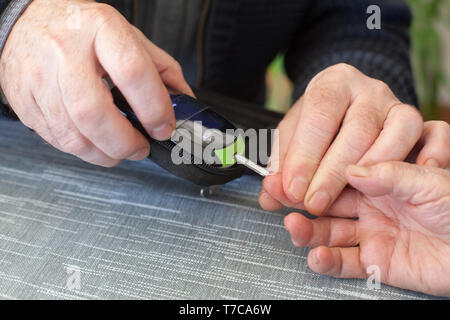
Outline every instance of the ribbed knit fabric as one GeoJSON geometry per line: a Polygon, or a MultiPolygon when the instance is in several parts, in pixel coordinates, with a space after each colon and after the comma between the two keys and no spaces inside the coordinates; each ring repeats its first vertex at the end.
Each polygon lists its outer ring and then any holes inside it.
{"type": "MultiPolygon", "coordinates": [[[[12,28],[22,13],[27,7],[32,0],[0,0],[0,55],[2,52],[5,44],[9,34],[12,28]]],[[[0,89],[1,94],[0,107],[0,117],[5,117],[9,118],[16,119],[10,108],[6,105],[4,99],[3,94],[0,89]]]]}
{"type": "Polygon", "coordinates": [[[411,16],[407,6],[403,1],[395,0],[384,1],[362,0],[323,0],[314,2],[308,13],[308,17],[303,24],[287,53],[286,60],[286,68],[290,76],[295,82],[295,93],[297,97],[302,94],[312,77],[329,66],[342,62],[352,65],[364,73],[372,77],[386,82],[401,101],[417,106],[418,104],[414,86],[414,82],[410,59],[409,36],[408,31],[411,20],[411,16]],[[366,10],[370,4],[378,4],[381,9],[382,26],[380,30],[368,30],[366,23],[368,16],[366,10]]]}
{"type": "Polygon", "coordinates": [[[11,0],[0,0],[0,12],[2,12],[6,6],[11,0]]]}
{"type": "Polygon", "coordinates": [[[306,86],[315,75],[327,67],[337,63],[344,62],[354,66],[369,76],[385,81],[402,101],[418,106],[409,56],[409,43],[408,30],[410,22],[410,12],[404,1],[398,0],[375,1],[371,0],[316,0],[312,1],[290,0],[253,0],[225,1],[213,1],[209,18],[205,48],[205,71],[203,84],[204,88],[247,101],[262,103],[264,99],[265,72],[268,65],[278,52],[286,51],[286,69],[295,86],[295,96],[299,97],[304,91],[306,86]],[[378,4],[381,8],[382,30],[368,30],[366,22],[369,15],[365,12],[370,4],[378,4]]]}

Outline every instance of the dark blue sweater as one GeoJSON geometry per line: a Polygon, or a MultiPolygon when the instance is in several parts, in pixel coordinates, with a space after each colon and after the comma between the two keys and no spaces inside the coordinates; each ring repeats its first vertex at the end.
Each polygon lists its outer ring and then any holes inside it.
{"type": "MultiPolygon", "coordinates": [[[[212,0],[208,12],[200,48],[201,52],[200,88],[245,101],[261,104],[265,96],[265,76],[267,67],[277,54],[284,53],[286,70],[295,86],[295,96],[299,97],[312,77],[329,66],[342,62],[352,65],[368,75],[386,82],[401,100],[416,106],[418,106],[410,60],[409,28],[411,20],[411,14],[404,0],[234,0],[212,0]],[[373,3],[381,7],[381,30],[368,30],[366,23],[369,16],[365,11],[373,3]]],[[[131,20],[133,0],[106,0],[131,20]]],[[[3,9],[8,0],[0,0],[0,8],[3,9]]]]}

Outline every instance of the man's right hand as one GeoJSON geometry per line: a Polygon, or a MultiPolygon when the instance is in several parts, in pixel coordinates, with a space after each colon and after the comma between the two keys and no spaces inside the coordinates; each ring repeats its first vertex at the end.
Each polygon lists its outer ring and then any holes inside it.
{"type": "Polygon", "coordinates": [[[107,5],[85,0],[34,0],[19,19],[10,34],[1,57],[0,80],[3,91],[11,107],[22,122],[36,132],[50,144],[64,152],[71,153],[88,162],[104,166],[114,166],[123,159],[140,160],[148,156],[150,149],[148,141],[131,125],[114,104],[109,88],[102,79],[108,75],[125,97],[147,131],[153,138],[161,140],[168,139],[175,128],[174,113],[166,87],[192,95],[192,91],[184,80],[180,66],[173,58],[152,43],[113,8],[107,5]]]}

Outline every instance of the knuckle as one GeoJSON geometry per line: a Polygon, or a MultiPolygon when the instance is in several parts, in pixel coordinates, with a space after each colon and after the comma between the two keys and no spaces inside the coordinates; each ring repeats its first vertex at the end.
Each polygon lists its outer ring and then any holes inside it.
{"type": "Polygon", "coordinates": [[[99,113],[96,105],[94,104],[85,104],[81,106],[75,106],[70,109],[72,109],[70,113],[75,123],[83,124],[87,124],[94,125],[101,122],[101,118],[102,118],[101,114],[99,113]]]}
{"type": "Polygon", "coordinates": [[[345,177],[345,171],[343,167],[346,164],[341,163],[337,164],[338,163],[333,163],[327,159],[326,159],[323,164],[323,169],[326,174],[326,177],[327,181],[331,181],[334,185],[338,185],[343,186],[347,184],[347,181],[345,177]]]}
{"type": "Polygon", "coordinates": [[[408,123],[409,127],[413,130],[421,133],[423,129],[424,124],[422,115],[420,114],[418,110],[413,107],[408,105],[404,105],[403,112],[403,117],[404,121],[408,123]]]}
{"type": "Polygon", "coordinates": [[[340,81],[335,81],[335,79],[328,79],[325,81],[317,81],[311,82],[306,90],[304,95],[305,105],[311,108],[315,108],[324,104],[324,102],[334,101],[338,101],[341,94],[339,89],[339,85],[340,81]]]}
{"type": "Polygon", "coordinates": [[[336,90],[343,81],[345,77],[345,74],[341,72],[336,72],[329,68],[330,69],[326,69],[314,77],[308,85],[305,91],[305,96],[312,95],[315,93],[319,93],[327,91],[335,91],[339,92],[339,90],[336,90]]]}
{"type": "Polygon", "coordinates": [[[86,96],[79,92],[79,94],[73,94],[72,102],[67,105],[69,113],[71,117],[74,122],[85,127],[89,127],[100,128],[104,122],[104,117],[101,106],[105,105],[109,105],[113,104],[113,100],[112,96],[108,93],[102,93],[100,92],[95,95],[86,96]]]}
{"type": "Polygon", "coordinates": [[[68,153],[79,156],[85,154],[90,151],[90,147],[87,143],[83,137],[76,133],[72,132],[66,132],[66,133],[62,135],[58,138],[57,139],[62,151],[68,153]]]}
{"type": "Polygon", "coordinates": [[[340,74],[347,75],[356,71],[357,69],[354,67],[346,63],[341,62],[327,68],[326,70],[331,73],[336,74],[340,74]]]}
{"type": "Polygon", "coordinates": [[[147,128],[156,128],[166,123],[170,122],[171,116],[171,110],[167,108],[162,108],[160,104],[155,100],[150,103],[152,107],[145,109],[147,110],[142,110],[139,114],[139,119],[141,119],[141,123],[147,128]]]}
{"type": "Polygon", "coordinates": [[[133,49],[122,54],[119,59],[118,64],[123,66],[121,72],[121,76],[124,87],[125,86],[135,83],[138,79],[140,79],[145,71],[145,64],[141,61],[142,57],[137,54],[133,49]]]}
{"type": "Polygon", "coordinates": [[[380,180],[383,181],[387,181],[393,174],[395,172],[402,169],[399,165],[394,162],[382,162],[384,163],[380,163],[375,166],[375,173],[380,180]]]}
{"type": "Polygon", "coordinates": [[[130,156],[139,151],[138,149],[130,147],[128,144],[124,143],[116,143],[113,148],[108,153],[108,154],[112,159],[116,160],[120,160],[125,159],[130,156]]]}
{"type": "Polygon", "coordinates": [[[349,134],[345,135],[345,142],[348,147],[354,150],[358,153],[364,152],[372,145],[379,133],[381,129],[382,125],[380,120],[378,116],[374,113],[370,113],[364,114],[355,114],[349,118],[344,120],[344,126],[350,129],[349,134]]]}
{"type": "Polygon", "coordinates": [[[450,135],[450,125],[445,121],[430,121],[430,127],[439,132],[443,133],[443,135],[450,135]]]}
{"type": "Polygon", "coordinates": [[[111,19],[112,19],[117,16],[118,12],[115,8],[107,4],[103,3],[96,3],[95,5],[90,8],[88,16],[87,16],[91,23],[92,20],[97,21],[102,25],[109,23],[111,19]]]}
{"type": "Polygon", "coordinates": [[[331,136],[334,136],[337,130],[337,122],[331,114],[325,111],[318,109],[311,111],[305,118],[304,123],[306,127],[311,129],[311,133],[321,136],[323,138],[327,138],[331,136]]]}
{"type": "Polygon", "coordinates": [[[376,79],[371,79],[371,89],[372,95],[378,99],[381,97],[392,96],[394,96],[389,86],[384,82],[380,80],[376,79]]]}

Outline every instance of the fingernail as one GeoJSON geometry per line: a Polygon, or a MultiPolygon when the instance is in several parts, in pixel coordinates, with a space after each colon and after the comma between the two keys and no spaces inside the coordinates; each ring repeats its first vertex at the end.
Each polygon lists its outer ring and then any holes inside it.
{"type": "Polygon", "coordinates": [[[427,160],[424,165],[426,166],[433,167],[439,167],[439,163],[434,159],[431,158],[427,160]]]}
{"type": "Polygon", "coordinates": [[[321,262],[320,261],[317,256],[316,250],[313,250],[312,253],[312,262],[317,265],[321,262]]]}
{"type": "Polygon", "coordinates": [[[310,207],[318,213],[321,213],[325,211],[328,207],[329,206],[332,199],[328,192],[324,191],[321,190],[314,193],[308,202],[308,206],[310,207]]]}
{"type": "Polygon", "coordinates": [[[298,176],[293,178],[289,186],[288,191],[294,199],[298,202],[302,201],[306,192],[308,185],[308,181],[303,177],[298,176]]]}
{"type": "Polygon", "coordinates": [[[148,146],[146,147],[141,149],[137,152],[128,158],[128,160],[137,161],[143,160],[144,159],[149,156],[150,151],[150,147],[148,146]]]}
{"type": "Polygon", "coordinates": [[[175,128],[170,124],[166,123],[166,124],[151,130],[150,135],[154,138],[161,141],[170,139],[175,128]]]}
{"type": "Polygon", "coordinates": [[[369,169],[368,168],[354,165],[350,165],[347,169],[350,175],[357,177],[369,177],[371,173],[369,169]]]}

